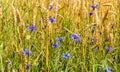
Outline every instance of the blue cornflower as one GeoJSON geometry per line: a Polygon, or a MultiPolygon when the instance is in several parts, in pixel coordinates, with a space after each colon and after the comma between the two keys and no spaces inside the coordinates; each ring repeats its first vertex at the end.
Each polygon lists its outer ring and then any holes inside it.
{"type": "Polygon", "coordinates": [[[56,41],[63,41],[65,39],[62,37],[58,37],[57,36],[56,41]]]}
{"type": "Polygon", "coordinates": [[[71,34],[71,38],[74,39],[79,39],[79,36],[76,34],[71,34]]]}
{"type": "Polygon", "coordinates": [[[89,12],[89,15],[92,16],[93,14],[93,12],[89,12]]]}
{"type": "Polygon", "coordinates": [[[80,39],[78,35],[73,33],[72,35],[71,33],[71,38],[75,41],[73,42],[77,42],[75,43],[79,42],[79,38],[80,39]]]}
{"type": "Polygon", "coordinates": [[[26,71],[27,70],[30,68],[30,64],[26,64],[25,67],[26,71]]]}
{"type": "Polygon", "coordinates": [[[35,25],[34,24],[30,27],[29,25],[27,28],[28,31],[33,31],[37,29],[35,25]]]}
{"type": "Polygon", "coordinates": [[[49,8],[51,10],[55,9],[54,8],[53,5],[50,5],[49,8]]]}
{"type": "Polygon", "coordinates": [[[58,48],[59,44],[57,43],[53,43],[52,46],[54,48],[58,48]]]}
{"type": "Polygon", "coordinates": [[[50,17],[48,20],[48,21],[52,23],[56,21],[55,19],[50,17]]]}
{"type": "Polygon", "coordinates": [[[91,5],[90,7],[94,9],[97,8],[98,8],[98,4],[96,5],[91,5]]]}
{"type": "Polygon", "coordinates": [[[25,47],[22,52],[23,52],[23,56],[26,56],[31,54],[32,52],[27,50],[25,47]]]}
{"type": "Polygon", "coordinates": [[[105,72],[112,72],[112,67],[109,67],[105,69],[105,72]]]}
{"type": "Polygon", "coordinates": [[[64,58],[70,58],[70,54],[67,54],[63,53],[62,56],[64,58]]]}
{"type": "Polygon", "coordinates": [[[110,46],[106,46],[106,50],[109,51],[113,50],[112,49],[110,46]]]}

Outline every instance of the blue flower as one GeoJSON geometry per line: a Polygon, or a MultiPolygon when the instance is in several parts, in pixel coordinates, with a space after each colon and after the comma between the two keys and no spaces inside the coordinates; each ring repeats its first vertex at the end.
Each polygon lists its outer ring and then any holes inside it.
{"type": "Polygon", "coordinates": [[[53,43],[52,46],[54,48],[58,48],[59,44],[57,43],[53,43]]]}
{"type": "Polygon", "coordinates": [[[62,56],[64,58],[70,58],[70,54],[67,54],[63,53],[62,56]]]}
{"type": "Polygon", "coordinates": [[[90,7],[94,9],[97,8],[98,8],[98,4],[96,5],[91,5],[90,7]]]}
{"type": "Polygon", "coordinates": [[[27,70],[30,68],[30,64],[26,64],[25,67],[26,71],[27,70]]]}
{"type": "Polygon", "coordinates": [[[50,5],[49,8],[51,10],[55,9],[54,8],[53,5],[50,5]]]}
{"type": "Polygon", "coordinates": [[[65,39],[62,37],[58,37],[57,36],[56,41],[63,41],[65,39]]]}
{"type": "Polygon", "coordinates": [[[79,36],[76,34],[71,34],[71,38],[74,39],[79,39],[79,36]]]}
{"type": "Polygon", "coordinates": [[[106,50],[109,51],[113,50],[112,49],[110,46],[106,46],[106,50]]]}
{"type": "Polygon", "coordinates": [[[55,19],[50,17],[48,20],[48,21],[52,23],[57,21],[55,19]]]}
{"type": "Polygon", "coordinates": [[[36,26],[34,24],[30,27],[29,25],[27,28],[28,31],[32,31],[36,30],[36,26]]]}
{"type": "Polygon", "coordinates": [[[89,12],[89,15],[92,16],[93,14],[93,12],[89,12]]]}
{"type": "Polygon", "coordinates": [[[112,67],[109,67],[105,69],[105,72],[112,72],[112,67]]]}
{"type": "Polygon", "coordinates": [[[26,55],[30,56],[28,55],[32,54],[32,52],[27,50],[25,47],[22,52],[23,52],[23,56],[28,56],[26,55]]]}
{"type": "Polygon", "coordinates": [[[74,42],[78,43],[80,39],[78,35],[73,33],[72,35],[71,33],[71,38],[72,38],[74,42]]]}

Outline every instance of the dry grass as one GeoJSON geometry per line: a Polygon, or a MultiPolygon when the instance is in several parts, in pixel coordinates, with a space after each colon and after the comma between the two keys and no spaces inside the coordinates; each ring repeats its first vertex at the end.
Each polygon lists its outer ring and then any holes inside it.
{"type": "Polygon", "coordinates": [[[113,72],[119,72],[120,61],[119,60],[120,54],[119,56],[120,51],[119,47],[120,43],[120,36],[119,38],[120,32],[120,26],[119,22],[120,16],[119,11],[120,9],[119,4],[119,0],[1,0],[0,3],[0,57],[0,71],[5,72],[22,72],[26,71],[31,72],[59,72],[57,71],[64,72],[91,72],[104,71],[105,67],[111,66],[113,72]],[[51,44],[55,42],[55,37],[63,37],[65,38],[64,42],[60,44],[61,46],[57,49],[52,48],[51,44]],[[71,33],[75,33],[79,35],[80,37],[80,44],[76,44],[72,42],[70,38],[69,38],[71,33]],[[22,51],[25,46],[27,49],[32,51],[32,53],[29,57],[25,57],[22,55],[22,51]],[[26,26],[30,26],[34,23],[37,28],[34,32],[30,32],[26,30],[26,26]],[[61,54],[65,52],[67,52],[71,54],[71,58],[67,60],[67,59],[62,59],[61,54]],[[106,54],[105,46],[109,46],[114,49],[106,54]],[[49,17],[52,17],[56,19],[56,23],[50,23],[48,20],[49,17]],[[98,9],[93,10],[93,9],[89,7],[94,4],[94,5],[98,4],[99,5],[98,9]],[[25,70],[25,66],[26,64],[30,64],[30,68],[29,70],[25,70]],[[94,24],[95,25],[95,29],[93,33],[91,32],[91,28],[94,24]],[[91,38],[95,36],[95,42],[91,44],[91,38]],[[49,8],[50,4],[54,6],[54,10],[50,10],[49,8]],[[9,65],[6,64],[7,59],[11,61],[11,64],[9,65]],[[96,47],[100,49],[98,51],[94,51],[92,50],[96,47]],[[15,57],[11,56],[14,51],[16,53],[15,57]],[[110,39],[109,41],[105,41],[105,40],[108,36],[110,39]],[[92,16],[89,15],[89,12],[93,12],[92,16]]]}

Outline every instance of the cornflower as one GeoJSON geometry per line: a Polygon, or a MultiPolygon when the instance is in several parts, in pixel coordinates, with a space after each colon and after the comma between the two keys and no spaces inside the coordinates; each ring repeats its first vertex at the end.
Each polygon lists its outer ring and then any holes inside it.
{"type": "Polygon", "coordinates": [[[106,50],[109,51],[113,50],[112,49],[110,46],[106,46],[106,50]]]}
{"type": "Polygon", "coordinates": [[[52,46],[54,48],[58,48],[59,44],[57,43],[53,43],[52,46]]]}
{"type": "Polygon", "coordinates": [[[62,37],[58,37],[57,36],[56,41],[63,41],[65,39],[62,37]]]}
{"type": "Polygon", "coordinates": [[[27,28],[28,31],[33,31],[37,29],[35,25],[34,24],[30,27],[29,25],[27,28]]]}
{"type": "Polygon", "coordinates": [[[55,19],[50,17],[48,20],[48,21],[52,23],[57,21],[55,19]]]}
{"type": "Polygon", "coordinates": [[[67,54],[63,53],[62,56],[64,58],[70,58],[70,54],[67,54]]]}
{"type": "Polygon", "coordinates": [[[26,55],[30,56],[28,55],[32,54],[32,52],[27,50],[25,47],[22,52],[23,52],[23,56],[28,56],[26,55]]]}
{"type": "Polygon", "coordinates": [[[73,33],[72,35],[71,33],[71,37],[74,41],[75,42],[79,42],[79,38],[80,39],[78,35],[73,33]]]}
{"type": "Polygon", "coordinates": [[[94,9],[93,10],[96,8],[98,8],[98,4],[97,5],[93,5],[89,6],[94,9]]]}

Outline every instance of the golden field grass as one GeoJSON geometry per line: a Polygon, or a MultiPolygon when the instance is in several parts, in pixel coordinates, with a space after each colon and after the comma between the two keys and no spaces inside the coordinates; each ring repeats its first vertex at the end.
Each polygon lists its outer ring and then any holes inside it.
{"type": "Polygon", "coordinates": [[[105,69],[109,67],[109,65],[113,69],[109,72],[119,72],[120,70],[119,68],[120,64],[120,27],[120,11],[120,1],[118,0],[1,0],[0,3],[0,72],[105,72],[105,69]],[[64,37],[64,41],[63,42],[59,42],[60,47],[56,49],[51,47],[51,44],[56,42],[55,39],[57,37],[64,37]],[[70,36],[73,32],[74,33],[80,36],[80,43],[74,43],[70,37],[70,36]],[[22,52],[23,48],[27,48],[30,51],[32,51],[32,54],[25,57],[23,56],[22,52]],[[26,27],[31,26],[33,23],[36,27],[36,30],[32,32],[27,30],[26,27]],[[65,59],[62,57],[62,53],[70,53],[71,57],[69,59],[65,59]],[[56,22],[51,23],[48,19],[51,18],[49,17],[55,18],[56,22]],[[98,3],[98,7],[99,8],[93,9],[89,6],[93,5],[97,5],[98,3]],[[106,51],[106,46],[112,47],[112,51],[106,51]],[[25,69],[26,64],[30,64],[30,66],[28,70],[25,69]],[[91,31],[91,28],[94,24],[95,26],[94,32],[91,31]],[[51,5],[55,8],[52,10],[50,10],[49,6],[51,5]],[[91,39],[94,36],[95,40],[92,44],[91,39]],[[89,15],[90,12],[93,12],[93,15],[89,15]],[[98,50],[94,51],[95,48],[98,48],[98,50]],[[106,38],[110,39],[106,41],[106,38]],[[10,61],[10,63],[7,62],[10,61]]]}

